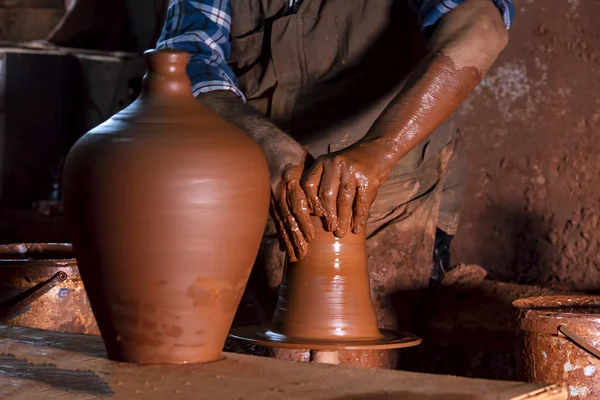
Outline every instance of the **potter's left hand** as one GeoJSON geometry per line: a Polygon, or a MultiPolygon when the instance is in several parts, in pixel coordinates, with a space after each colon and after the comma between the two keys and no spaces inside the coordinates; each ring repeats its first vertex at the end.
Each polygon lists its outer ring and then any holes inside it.
{"type": "Polygon", "coordinates": [[[350,147],[334,153],[321,156],[316,161],[304,174],[301,182],[309,203],[314,214],[325,219],[326,230],[333,232],[338,237],[343,237],[351,228],[354,233],[361,233],[365,228],[370,208],[376,197],[377,190],[384,182],[395,163],[392,151],[386,147],[384,143],[373,141],[360,141],[350,147]]]}

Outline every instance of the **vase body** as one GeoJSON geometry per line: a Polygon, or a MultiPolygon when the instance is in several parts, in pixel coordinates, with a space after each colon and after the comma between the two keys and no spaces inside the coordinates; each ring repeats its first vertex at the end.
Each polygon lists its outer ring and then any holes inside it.
{"type": "Polygon", "coordinates": [[[67,158],[63,174],[65,212],[80,272],[110,358],[114,360],[143,363],[190,363],[214,361],[218,359],[254,262],[266,221],[269,203],[269,175],[263,152],[249,136],[203,106],[193,97],[186,71],[188,53],[166,50],[147,52],[148,70],[140,97],[128,107],[82,137],[71,150],[67,158]]]}

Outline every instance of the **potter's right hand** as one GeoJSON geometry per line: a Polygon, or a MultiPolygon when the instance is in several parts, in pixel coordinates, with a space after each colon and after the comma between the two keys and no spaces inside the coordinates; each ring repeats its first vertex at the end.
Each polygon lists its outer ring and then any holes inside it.
{"type": "Polygon", "coordinates": [[[281,251],[287,251],[290,262],[294,262],[303,258],[308,253],[308,244],[315,236],[315,231],[310,218],[310,212],[306,196],[300,184],[307,153],[298,143],[293,150],[286,146],[286,150],[266,154],[271,174],[271,215],[274,220],[278,233],[281,251]]]}

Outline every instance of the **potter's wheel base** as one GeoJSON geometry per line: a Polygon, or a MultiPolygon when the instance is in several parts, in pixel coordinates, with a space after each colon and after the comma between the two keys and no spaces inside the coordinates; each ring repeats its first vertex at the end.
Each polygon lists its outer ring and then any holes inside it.
{"type": "Polygon", "coordinates": [[[260,326],[246,326],[232,329],[229,336],[232,339],[267,347],[275,347],[293,349],[320,350],[376,350],[395,349],[411,347],[419,345],[422,341],[420,337],[407,333],[385,329],[381,329],[382,338],[365,340],[345,340],[341,338],[338,340],[329,340],[305,339],[289,337],[271,331],[270,327],[260,326]]]}

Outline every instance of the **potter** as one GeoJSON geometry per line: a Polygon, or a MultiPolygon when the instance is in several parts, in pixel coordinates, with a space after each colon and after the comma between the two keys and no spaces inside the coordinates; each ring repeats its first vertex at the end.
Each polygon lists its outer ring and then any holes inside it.
{"type": "Polygon", "coordinates": [[[264,308],[263,323],[269,323],[283,275],[285,252],[292,263],[308,258],[322,228],[340,238],[365,234],[370,291],[379,328],[410,329],[419,300],[411,294],[430,285],[433,248],[436,230],[446,243],[456,232],[463,185],[461,147],[449,117],[483,77],[506,44],[514,7],[509,0],[455,0],[451,6],[439,0],[392,1],[270,0],[258,2],[238,0],[216,2],[206,1],[172,1],[157,48],[183,49],[192,55],[186,71],[192,82],[192,94],[204,105],[243,129],[264,151],[270,174],[271,214],[247,294],[264,308]],[[311,220],[311,212],[321,219],[311,220]]]}

